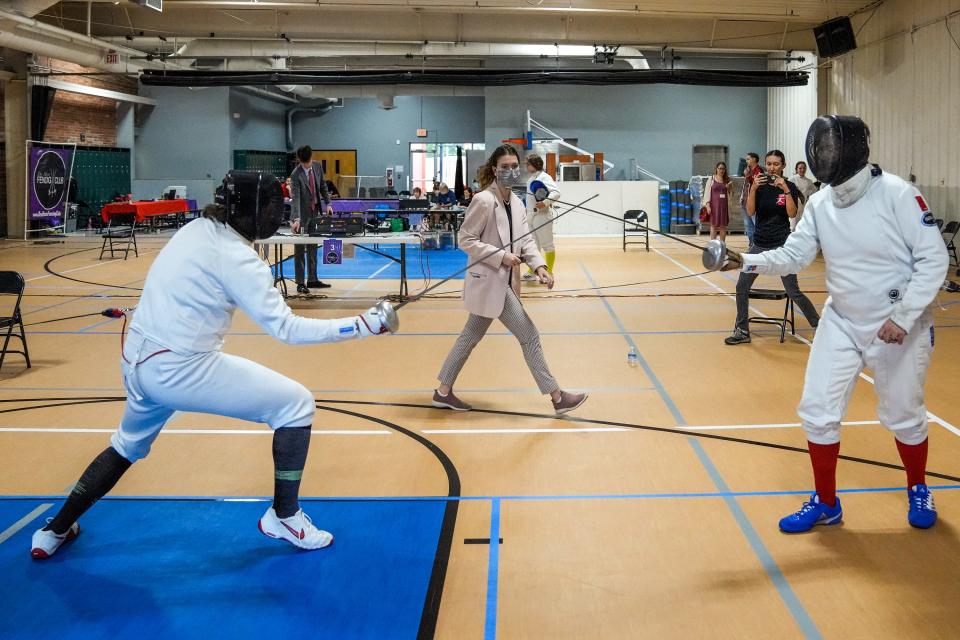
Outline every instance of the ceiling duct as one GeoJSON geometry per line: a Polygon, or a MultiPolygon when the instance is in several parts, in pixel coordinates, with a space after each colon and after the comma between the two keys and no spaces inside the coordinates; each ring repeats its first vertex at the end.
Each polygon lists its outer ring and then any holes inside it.
{"type": "MultiPolygon", "coordinates": [[[[271,40],[251,40],[198,38],[188,42],[177,51],[176,57],[188,59],[213,58],[273,58],[277,59],[298,58],[384,57],[440,59],[487,58],[579,59],[592,62],[596,54],[597,47],[580,45],[547,45],[484,43],[362,43],[271,40]]],[[[622,61],[632,69],[650,69],[642,52],[634,47],[619,46],[613,59],[622,61]]]]}

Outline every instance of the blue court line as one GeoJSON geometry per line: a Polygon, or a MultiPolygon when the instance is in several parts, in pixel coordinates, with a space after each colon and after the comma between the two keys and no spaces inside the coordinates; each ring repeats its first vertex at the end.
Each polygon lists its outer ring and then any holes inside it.
{"type": "Polygon", "coordinates": [[[500,499],[494,498],[491,503],[491,515],[488,562],[488,568],[484,640],[494,640],[496,636],[499,559],[500,517],[500,499]]]}
{"type": "MultiPolygon", "coordinates": [[[[114,288],[112,287],[97,291],[92,294],[82,294],[64,301],[37,308],[24,308],[25,314],[30,313],[37,313],[46,310],[74,303],[79,301],[94,300],[99,298],[109,300],[110,291],[114,288]]],[[[144,279],[138,279],[126,283],[122,283],[122,286],[129,286],[144,279]]]]}
{"type": "MultiPolygon", "coordinates": [[[[685,426],[686,421],[654,372],[641,353],[607,298],[600,294],[599,298],[606,308],[613,321],[628,344],[638,355],[638,360],[645,373],[654,385],[662,399],[672,414],[678,425],[685,426]]],[[[577,260],[591,286],[597,286],[590,272],[581,260],[577,260]]]]}
{"type": "MultiPolygon", "coordinates": [[[[525,495],[428,496],[301,496],[299,500],[308,502],[423,501],[534,501],[618,500],[671,499],[735,498],[744,497],[810,496],[813,488],[791,490],[757,490],[735,491],[646,493],[618,494],[557,494],[525,495]]],[[[141,495],[135,496],[107,495],[102,500],[125,500],[129,501],[146,500],[223,501],[273,501],[273,496],[217,496],[141,495]]],[[[838,494],[861,494],[906,492],[905,486],[889,487],[869,487],[838,489],[838,494]]],[[[57,500],[65,498],[65,494],[47,495],[0,495],[0,500],[57,500]]],[[[960,490],[960,484],[946,485],[929,485],[929,490],[960,490]]]]}
{"type": "Polygon", "coordinates": [[[91,330],[115,321],[115,318],[108,318],[97,322],[89,326],[83,328],[78,331],[78,333],[85,333],[91,330]]]}
{"type": "MultiPolygon", "coordinates": [[[[736,500],[734,496],[724,496],[724,500],[774,586],[802,632],[805,638],[823,638],[779,567],[736,500]]],[[[724,493],[729,491],[727,484],[699,441],[693,438],[687,439],[717,488],[724,493]]]]}

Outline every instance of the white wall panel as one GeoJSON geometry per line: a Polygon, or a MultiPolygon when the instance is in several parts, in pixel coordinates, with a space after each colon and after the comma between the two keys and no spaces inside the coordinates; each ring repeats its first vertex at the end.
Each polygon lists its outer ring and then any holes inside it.
{"type": "MultiPolygon", "coordinates": [[[[577,204],[595,195],[599,196],[583,206],[621,218],[627,209],[641,209],[649,212],[650,228],[659,229],[659,184],[655,181],[605,181],[601,182],[566,182],[558,183],[562,201],[577,204]]],[[[555,233],[559,235],[621,235],[623,227],[622,223],[602,216],[578,210],[565,215],[556,222],[555,233]]],[[[567,209],[561,206],[561,211],[567,209]]]]}
{"type": "Polygon", "coordinates": [[[854,26],[862,29],[857,37],[859,49],[833,60],[823,70],[824,80],[821,84],[821,102],[828,112],[858,115],[871,127],[872,160],[887,170],[907,178],[912,172],[916,177],[916,184],[927,197],[937,216],[952,220],[960,217],[960,71],[960,0],[889,0],[864,24],[870,14],[856,16],[854,26]],[[948,25],[957,41],[950,37],[948,25]]]}
{"type": "Polygon", "coordinates": [[[811,75],[807,86],[796,87],[772,88],[768,90],[767,129],[767,150],[778,149],[784,152],[787,160],[785,175],[790,176],[797,161],[805,160],[805,136],[811,122],[817,115],[817,55],[809,52],[793,52],[793,57],[805,57],[804,62],[771,61],[769,65],[771,70],[784,70],[807,69],[811,75]]]}

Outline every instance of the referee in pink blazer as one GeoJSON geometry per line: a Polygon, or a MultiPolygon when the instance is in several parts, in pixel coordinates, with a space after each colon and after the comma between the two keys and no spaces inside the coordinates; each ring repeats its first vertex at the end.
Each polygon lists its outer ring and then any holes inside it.
{"type": "Polygon", "coordinates": [[[470,263],[484,259],[466,271],[463,294],[464,304],[470,314],[463,330],[446,359],[438,377],[440,385],[435,391],[432,402],[433,406],[468,412],[472,407],[453,394],[453,385],[474,348],[484,336],[495,318],[499,319],[520,343],[527,364],[542,394],[550,395],[555,412],[559,415],[575,410],[587,399],[587,395],[563,391],[550,372],[545,360],[538,331],[523,307],[519,297],[521,282],[519,264],[526,263],[543,283],[552,289],[554,280],[537,248],[526,219],[526,206],[510,189],[521,181],[521,162],[517,152],[511,145],[502,145],[496,149],[478,173],[482,190],[474,196],[459,232],[459,245],[467,254],[470,263]]]}

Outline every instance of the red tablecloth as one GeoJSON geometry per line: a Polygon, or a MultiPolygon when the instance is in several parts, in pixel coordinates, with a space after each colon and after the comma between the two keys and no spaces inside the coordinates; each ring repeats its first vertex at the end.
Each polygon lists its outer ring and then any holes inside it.
{"type": "Polygon", "coordinates": [[[101,215],[104,222],[108,223],[112,215],[135,213],[137,222],[143,222],[150,217],[185,212],[190,210],[187,199],[175,199],[173,200],[138,201],[123,203],[113,203],[102,206],[101,215]]]}

